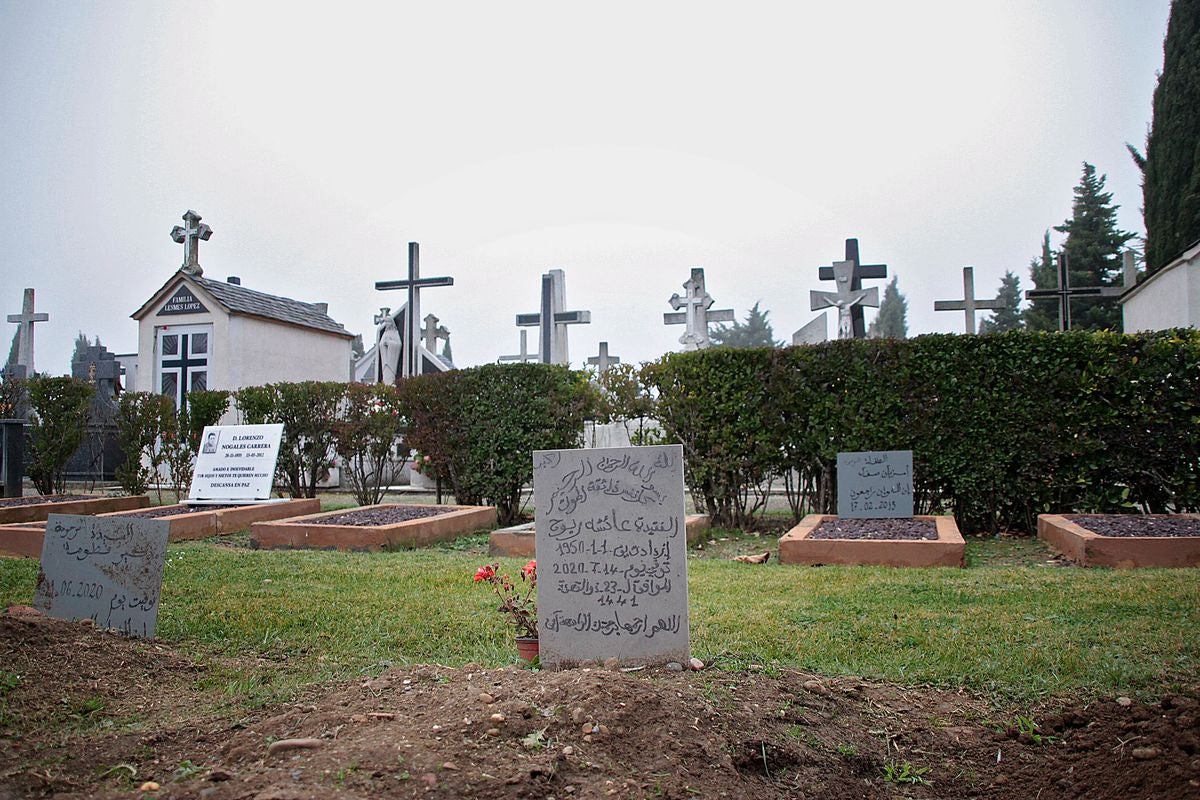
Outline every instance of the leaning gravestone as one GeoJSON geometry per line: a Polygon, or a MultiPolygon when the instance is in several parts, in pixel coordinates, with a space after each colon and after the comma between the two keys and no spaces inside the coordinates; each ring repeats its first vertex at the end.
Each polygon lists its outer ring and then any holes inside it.
{"type": "Polygon", "coordinates": [[[844,518],[905,518],[913,516],[912,467],[912,451],[839,452],[837,462],[838,516],[844,518]]]}
{"type": "Polygon", "coordinates": [[[46,526],[39,574],[35,592],[34,606],[50,616],[68,620],[91,619],[103,628],[115,628],[130,636],[154,637],[169,530],[168,520],[50,514],[46,526]]]}
{"type": "Polygon", "coordinates": [[[544,666],[555,669],[616,658],[621,664],[638,665],[689,661],[689,637],[682,445],[576,450],[538,451],[534,453],[534,492],[538,578],[540,660],[544,666]]]}
{"type": "Polygon", "coordinates": [[[271,494],[284,424],[260,424],[235,426],[209,426],[204,429],[196,459],[188,501],[192,505],[215,504],[248,504],[272,502],[271,494]]]}

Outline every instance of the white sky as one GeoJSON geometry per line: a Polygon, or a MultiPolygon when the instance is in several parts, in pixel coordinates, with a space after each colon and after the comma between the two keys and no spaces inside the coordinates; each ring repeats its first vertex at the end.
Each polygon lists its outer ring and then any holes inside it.
{"type": "MultiPolygon", "coordinates": [[[[179,267],[183,251],[168,235],[189,207],[215,229],[199,253],[207,278],[238,275],[249,288],[329,305],[331,317],[370,339],[374,312],[402,302],[401,292],[374,292],[373,282],[406,275],[406,241],[421,242],[423,276],[452,275],[456,284],[422,293],[422,313],[435,313],[450,330],[455,363],[469,367],[518,350],[517,313],[537,311],[542,272],[565,269],[568,308],[592,310],[592,324],[570,329],[571,357],[577,367],[606,339],[611,353],[637,363],[676,348],[682,327],[664,327],[661,317],[693,266],[703,267],[716,308],[734,308],[739,319],[760,299],[781,340],[812,319],[808,291],[822,288],[816,268],[842,258],[845,238],[858,237],[864,263],[886,263],[909,302],[909,334],[962,330],[962,312],[933,312],[933,300],[961,298],[961,266],[974,264],[977,295],[992,297],[1006,268],[1018,272],[1024,288],[1044,230],[1066,219],[1085,159],[1107,176],[1123,228],[1142,234],[1140,178],[1124,146],[1145,143],[1169,0],[1059,0],[796,3],[613,2],[383,3],[0,2],[0,314],[19,312],[23,287],[31,286],[50,321],[36,327],[36,367],[65,375],[78,330],[121,353],[136,349],[136,324],[128,317],[179,267]]],[[[4,353],[16,327],[5,322],[4,353]]]]}

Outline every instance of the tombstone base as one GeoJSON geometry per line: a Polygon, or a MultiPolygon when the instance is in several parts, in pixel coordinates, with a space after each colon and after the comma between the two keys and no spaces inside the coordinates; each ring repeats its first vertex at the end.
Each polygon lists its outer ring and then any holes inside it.
{"type": "MultiPolygon", "coordinates": [[[[1041,514],[1038,518],[1038,537],[1067,559],[1081,566],[1100,566],[1118,568],[1158,567],[1200,567],[1200,537],[1105,536],[1096,533],[1062,515],[1041,514]]],[[[1107,515],[1072,515],[1071,517],[1099,517],[1107,515]]],[[[1200,518],[1200,515],[1186,514],[1180,517],[1200,518]]]]}
{"type": "Polygon", "coordinates": [[[915,516],[914,519],[934,521],[937,531],[937,540],[913,539],[810,539],[809,535],[822,521],[838,519],[835,515],[810,514],[779,539],[779,562],[785,564],[814,565],[878,565],[903,567],[964,566],[965,556],[965,543],[952,516],[915,516]]]}
{"type": "Polygon", "coordinates": [[[50,513],[85,515],[93,515],[118,511],[124,511],[148,507],[151,501],[147,495],[134,495],[115,497],[98,497],[81,500],[70,500],[33,503],[8,507],[0,506],[0,525],[39,521],[45,521],[50,513]]]}
{"type": "Polygon", "coordinates": [[[416,506],[423,508],[446,508],[447,512],[436,516],[412,519],[390,524],[368,526],[317,524],[316,520],[349,512],[393,507],[397,504],[382,504],[300,516],[274,522],[255,523],[251,529],[251,547],[265,549],[329,549],[351,551],[379,551],[389,546],[418,547],[449,540],[494,525],[496,521],[496,508],[487,506],[416,506]]]}
{"type": "MultiPolygon", "coordinates": [[[[489,535],[489,555],[497,557],[535,558],[536,540],[535,522],[492,531],[489,535]]],[[[685,531],[688,546],[693,546],[704,538],[705,533],[710,527],[710,520],[708,514],[693,514],[685,516],[685,531]]]]}

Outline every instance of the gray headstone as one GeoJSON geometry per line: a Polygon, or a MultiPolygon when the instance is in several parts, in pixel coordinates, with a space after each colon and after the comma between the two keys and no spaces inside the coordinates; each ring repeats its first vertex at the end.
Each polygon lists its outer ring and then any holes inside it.
{"type": "Polygon", "coordinates": [[[792,346],[806,344],[820,344],[828,341],[828,330],[827,315],[822,313],[794,333],[792,337],[792,346]]]}
{"type": "Polygon", "coordinates": [[[35,591],[34,606],[50,616],[68,620],[91,619],[103,628],[115,628],[130,636],[154,637],[169,530],[168,520],[51,514],[46,525],[39,576],[35,591]]]}
{"type": "Polygon", "coordinates": [[[555,669],[615,658],[627,666],[689,661],[689,633],[682,445],[604,449],[540,451],[534,453],[534,488],[539,616],[540,659],[544,666],[555,669]]]}
{"type": "Polygon", "coordinates": [[[912,465],[912,450],[839,453],[837,462],[838,516],[845,518],[905,518],[913,516],[912,465]]]}

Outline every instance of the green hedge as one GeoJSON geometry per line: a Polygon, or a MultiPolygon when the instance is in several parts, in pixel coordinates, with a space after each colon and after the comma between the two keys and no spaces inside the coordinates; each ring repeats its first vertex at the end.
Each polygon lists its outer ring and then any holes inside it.
{"type": "Polygon", "coordinates": [[[754,510],[755,489],[770,475],[785,482],[795,515],[812,510],[832,514],[836,509],[836,455],[838,451],[912,449],[917,511],[951,511],[964,531],[1034,530],[1037,514],[1049,511],[1180,511],[1200,509],[1200,331],[1178,330],[1142,335],[1013,332],[984,336],[930,335],[908,340],[852,340],[778,350],[717,350],[672,354],[643,368],[644,380],[658,395],[657,414],[668,434],[685,444],[688,485],[721,524],[745,524],[754,510]]]}

